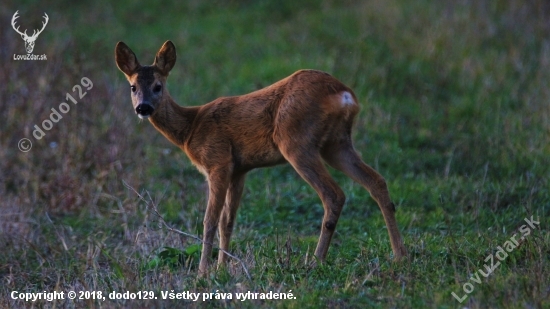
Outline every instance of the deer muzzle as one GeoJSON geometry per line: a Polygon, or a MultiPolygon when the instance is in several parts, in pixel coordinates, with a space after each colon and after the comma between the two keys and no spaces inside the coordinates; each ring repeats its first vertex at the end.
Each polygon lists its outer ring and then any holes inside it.
{"type": "Polygon", "coordinates": [[[154,113],[154,108],[151,104],[147,103],[141,103],[135,108],[136,113],[140,118],[145,119],[152,115],[153,111],[154,113]]]}

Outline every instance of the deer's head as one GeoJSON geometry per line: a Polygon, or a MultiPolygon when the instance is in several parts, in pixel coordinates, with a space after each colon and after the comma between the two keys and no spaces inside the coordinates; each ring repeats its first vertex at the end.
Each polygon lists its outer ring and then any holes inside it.
{"type": "Polygon", "coordinates": [[[165,88],[167,78],[171,69],[173,68],[176,60],[176,50],[174,44],[170,41],[166,41],[158,52],[152,65],[148,66],[141,66],[132,50],[124,42],[118,42],[115,49],[115,58],[117,66],[125,75],[130,84],[132,102],[135,112],[141,119],[145,119],[152,115],[158,107],[167,91],[165,88]]]}
{"type": "Polygon", "coordinates": [[[12,19],[11,23],[14,30],[21,35],[21,36],[25,42],[25,46],[27,53],[31,54],[34,48],[35,42],[35,41],[40,33],[43,31],[48,22],[49,18],[47,14],[45,12],[43,18],[46,20],[42,22],[42,27],[43,28],[38,31],[33,29],[33,33],[30,37],[26,33],[27,29],[23,32],[19,31],[19,27],[18,25],[16,29],[16,19],[20,17],[19,15],[18,17],[18,11],[16,11],[12,18],[12,19]]]}

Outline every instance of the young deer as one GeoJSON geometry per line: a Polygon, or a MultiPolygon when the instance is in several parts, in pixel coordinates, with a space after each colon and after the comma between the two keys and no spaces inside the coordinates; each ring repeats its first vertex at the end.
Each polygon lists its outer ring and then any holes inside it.
{"type": "MultiPolygon", "coordinates": [[[[381,209],[389,234],[394,257],[399,260],[407,254],[400,235],[394,215],[395,211],[384,178],[372,168],[363,162],[354,149],[351,137],[352,126],[359,109],[356,97],[352,90],[327,73],[313,70],[301,70],[272,85],[245,95],[219,98],[203,106],[183,107],[176,104],[166,89],[166,80],[176,61],[176,51],[173,43],[167,40],[158,52],[152,66],[141,66],[132,50],[123,41],[116,44],[115,55],[117,66],[125,75],[131,86],[131,98],[136,114],[142,119],[146,119],[169,140],[183,150],[200,172],[206,176],[209,187],[208,203],[203,223],[204,229],[202,253],[199,268],[199,275],[207,274],[215,233],[219,228],[219,245],[221,249],[228,251],[232,232],[243,189],[246,173],[254,168],[263,167],[289,162],[303,179],[315,189],[323,203],[324,211],[320,237],[314,254],[320,262],[324,261],[338,220],[345,201],[345,194],[330,175],[322,161],[343,172],[368,190],[381,209]]],[[[227,255],[220,250],[218,258],[218,266],[227,261],[227,255]]]]}

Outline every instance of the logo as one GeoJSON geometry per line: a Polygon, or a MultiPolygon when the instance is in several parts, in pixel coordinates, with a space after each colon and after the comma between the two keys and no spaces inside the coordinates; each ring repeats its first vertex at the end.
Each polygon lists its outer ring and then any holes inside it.
{"type": "Polygon", "coordinates": [[[32,52],[34,48],[36,39],[46,26],[49,20],[48,16],[45,12],[43,18],[46,20],[42,22],[42,29],[38,30],[33,30],[33,34],[31,36],[27,35],[27,29],[23,32],[19,31],[19,26],[16,27],[16,19],[20,17],[18,15],[18,11],[16,11],[12,18],[11,24],[14,30],[19,34],[20,34],[25,43],[25,47],[27,55],[14,55],[14,60],[24,59],[27,60],[46,60],[46,55],[33,55],[32,52]]]}

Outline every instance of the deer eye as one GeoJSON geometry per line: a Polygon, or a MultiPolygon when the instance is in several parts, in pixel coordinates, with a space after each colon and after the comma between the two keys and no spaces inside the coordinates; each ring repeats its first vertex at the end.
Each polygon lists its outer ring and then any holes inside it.
{"type": "Polygon", "coordinates": [[[156,85],[153,90],[153,92],[158,93],[161,91],[162,87],[161,85],[156,85]]]}
{"type": "Polygon", "coordinates": [[[132,85],[131,87],[131,91],[134,92],[136,92],[136,86],[132,85]]]}

